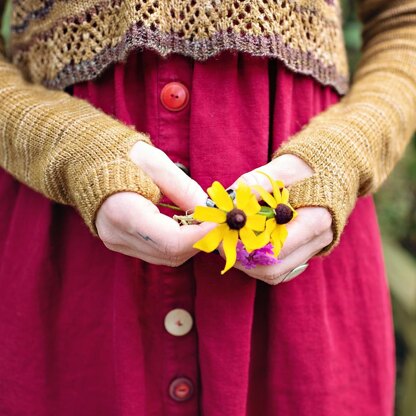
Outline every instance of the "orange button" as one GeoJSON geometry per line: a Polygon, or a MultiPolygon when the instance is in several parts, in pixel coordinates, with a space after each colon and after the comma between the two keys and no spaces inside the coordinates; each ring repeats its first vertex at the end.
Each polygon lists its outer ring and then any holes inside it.
{"type": "Polygon", "coordinates": [[[189,98],[189,92],[187,87],[183,84],[179,82],[169,82],[162,88],[160,97],[162,105],[167,109],[171,111],[179,111],[183,109],[188,104],[189,98]]]}
{"type": "Polygon", "coordinates": [[[188,400],[192,397],[193,393],[193,383],[189,379],[184,377],[180,377],[172,381],[169,387],[169,394],[172,399],[178,402],[182,402],[188,400]]]}

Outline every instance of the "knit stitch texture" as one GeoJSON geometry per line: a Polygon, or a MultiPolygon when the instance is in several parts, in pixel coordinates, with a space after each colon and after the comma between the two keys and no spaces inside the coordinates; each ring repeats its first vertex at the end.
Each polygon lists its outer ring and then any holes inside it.
{"type": "MultiPolygon", "coordinates": [[[[358,196],[369,194],[378,189],[401,156],[416,127],[416,0],[361,0],[360,17],[364,25],[362,58],[351,89],[340,102],[320,114],[276,151],[273,157],[288,153],[301,157],[314,169],[315,175],[291,186],[290,201],[295,208],[306,206],[324,206],[331,212],[333,219],[334,241],[320,253],[328,254],[337,244],[358,196]]],[[[95,109],[90,105],[58,91],[52,91],[25,81],[20,71],[5,59],[0,59],[0,165],[21,181],[56,201],[72,205],[77,208],[93,232],[96,212],[107,196],[120,191],[135,191],[155,202],[160,196],[159,188],[127,157],[131,146],[138,140],[151,141],[147,133],[137,133],[127,126],[95,109]]],[[[93,24],[94,14],[85,14],[85,5],[89,3],[98,15],[101,9],[91,1],[80,1],[80,13],[85,19],[73,18],[73,10],[67,13],[68,19],[62,18],[65,7],[75,3],[59,1],[23,1],[15,3],[28,6],[24,13],[18,7],[14,19],[14,32],[20,34],[14,46],[13,61],[36,81],[41,81],[52,86],[62,86],[77,80],[76,68],[83,72],[83,63],[89,59],[66,63],[70,76],[65,82],[52,85],[65,71],[58,70],[60,64],[74,57],[69,51],[78,47],[80,38],[99,39],[98,33],[111,34],[113,21],[104,18],[93,24]],[[65,40],[65,48],[59,52],[54,47],[53,33],[69,31],[74,34],[65,40]],[[40,61],[21,53],[39,47],[40,61]],[[52,48],[49,55],[42,54],[48,47],[52,48]],[[35,43],[35,33],[43,33],[35,43]],[[49,67],[52,59],[58,60],[49,67]],[[52,7],[55,3],[63,9],[52,7]]],[[[239,6],[258,5],[251,9],[252,21],[261,20],[260,7],[297,7],[300,11],[312,3],[320,7],[323,28],[333,17],[334,1],[269,1],[256,1],[217,2],[219,7],[224,4],[239,6]]],[[[190,37],[180,45],[190,47],[180,51],[200,50],[199,35],[205,39],[211,33],[209,29],[224,23],[215,12],[209,19],[195,11],[195,19],[191,27],[187,19],[174,20],[176,32],[186,31],[190,37]]],[[[307,46],[303,29],[290,35],[291,43],[300,48],[307,46]]],[[[203,4],[194,0],[190,2],[172,1],[173,10],[181,16],[185,4],[194,6],[203,4]]],[[[333,55],[325,55],[333,64],[344,60],[342,49],[337,47],[333,55]]],[[[132,4],[127,1],[117,5],[117,13],[131,21],[129,13],[122,8],[124,4],[132,4]]],[[[117,50],[119,43],[113,36],[105,37],[110,50],[117,50]]],[[[325,45],[332,42],[330,32],[319,29],[317,36],[323,36],[325,45]]],[[[121,56],[109,53],[105,66],[121,56]]],[[[147,37],[149,47],[154,49],[156,37],[147,37]]],[[[142,0],[139,9],[145,4],[164,4],[142,0]]],[[[94,54],[104,50],[97,43],[94,54]]],[[[124,27],[122,37],[128,35],[129,29],[124,27]]],[[[144,19],[143,27],[150,22],[144,19]]],[[[325,84],[329,79],[320,79],[325,84]]]]}
{"type": "Polygon", "coordinates": [[[341,11],[338,0],[188,0],[80,0],[76,1],[48,0],[22,0],[13,3],[11,50],[13,61],[31,80],[49,87],[61,89],[68,85],[96,77],[114,60],[123,60],[131,50],[145,47],[153,49],[163,56],[173,53],[183,54],[197,60],[206,60],[224,50],[234,50],[266,57],[279,57],[291,70],[311,75],[324,84],[332,85],[341,93],[345,93],[348,86],[348,69],[343,39],[341,11]]]}
{"type": "Polygon", "coordinates": [[[324,206],[332,213],[333,219],[334,241],[320,253],[328,253],[339,241],[343,229],[358,197],[375,192],[384,181],[402,155],[416,127],[416,1],[412,0],[361,0],[360,18],[364,25],[363,37],[364,43],[363,54],[350,91],[340,102],[312,119],[300,132],[293,136],[276,151],[273,158],[285,154],[294,154],[306,161],[315,171],[315,175],[291,187],[292,204],[297,208],[304,206],[324,206]]]}
{"type": "Polygon", "coordinates": [[[131,161],[128,155],[133,145],[140,140],[151,144],[150,137],[145,133],[139,133],[80,99],[75,98],[61,91],[50,91],[39,85],[29,84],[15,67],[8,63],[4,59],[0,59],[0,165],[22,182],[51,199],[77,208],[93,234],[97,235],[95,224],[96,213],[104,200],[115,192],[128,191],[138,193],[155,203],[159,201],[161,194],[159,189],[150,178],[135,164],[131,161]]]}

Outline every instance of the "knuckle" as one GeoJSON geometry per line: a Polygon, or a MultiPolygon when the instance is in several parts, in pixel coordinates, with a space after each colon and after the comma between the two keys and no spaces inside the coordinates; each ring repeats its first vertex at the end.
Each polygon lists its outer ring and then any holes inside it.
{"type": "Polygon", "coordinates": [[[281,274],[275,275],[277,274],[270,274],[272,275],[268,275],[264,276],[264,280],[267,284],[275,286],[276,285],[279,283],[280,279],[283,275],[281,274]]]}
{"type": "Polygon", "coordinates": [[[108,226],[118,228],[122,226],[125,219],[120,209],[119,210],[119,205],[117,195],[113,195],[105,201],[106,205],[103,205],[100,219],[103,224],[108,227],[108,226]]]}
{"type": "Polygon", "coordinates": [[[333,240],[333,234],[332,230],[329,231],[323,234],[322,238],[322,242],[323,246],[326,246],[330,244],[333,240]]]}
{"type": "Polygon", "coordinates": [[[268,284],[272,286],[276,286],[279,282],[280,281],[276,278],[274,278],[272,279],[267,281],[268,284]]]}
{"type": "Polygon", "coordinates": [[[325,208],[324,207],[321,211],[321,224],[325,230],[331,228],[332,224],[332,216],[330,212],[325,208]]]}
{"type": "Polygon", "coordinates": [[[279,258],[283,258],[287,257],[290,253],[294,252],[297,248],[301,247],[306,244],[310,241],[310,237],[307,233],[303,234],[298,233],[295,237],[290,239],[288,238],[283,245],[281,250],[279,254],[279,258]]]}
{"type": "Polygon", "coordinates": [[[111,251],[115,251],[115,252],[119,251],[117,249],[118,246],[115,244],[111,242],[105,241],[103,239],[103,243],[105,247],[111,251]]]}
{"type": "Polygon", "coordinates": [[[313,215],[311,215],[309,219],[310,223],[310,228],[313,238],[321,237],[324,232],[325,234],[327,230],[331,228],[332,220],[332,216],[326,208],[319,207],[315,207],[313,215]]]}
{"type": "Polygon", "coordinates": [[[259,180],[258,175],[254,174],[254,172],[248,172],[244,174],[238,179],[244,182],[248,185],[254,185],[259,184],[259,180]]]}
{"type": "Polygon", "coordinates": [[[162,252],[167,258],[171,259],[180,258],[182,253],[181,252],[179,239],[174,239],[168,241],[164,244],[162,252]]]}
{"type": "Polygon", "coordinates": [[[169,258],[168,258],[165,265],[169,266],[170,267],[177,267],[182,265],[186,260],[181,256],[173,256],[169,258]]]}
{"type": "Polygon", "coordinates": [[[102,227],[98,228],[97,226],[97,232],[99,237],[102,241],[106,247],[112,250],[112,246],[116,245],[118,241],[116,238],[115,233],[111,231],[108,227],[102,227]]]}

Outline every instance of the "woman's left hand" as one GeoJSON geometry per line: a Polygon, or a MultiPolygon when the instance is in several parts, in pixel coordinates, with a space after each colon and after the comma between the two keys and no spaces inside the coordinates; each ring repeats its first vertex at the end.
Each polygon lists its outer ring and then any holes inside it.
{"type": "MultiPolygon", "coordinates": [[[[249,276],[273,285],[291,280],[291,278],[285,278],[293,269],[305,263],[311,258],[332,242],[333,236],[331,225],[332,217],[329,211],[322,207],[306,207],[297,209],[298,215],[295,220],[287,224],[288,236],[278,257],[283,261],[277,265],[263,266],[257,266],[253,269],[247,269],[238,261],[234,267],[244,272],[249,276]]],[[[298,181],[313,175],[313,170],[301,159],[293,155],[286,154],[255,170],[242,175],[230,188],[235,188],[239,180],[251,185],[259,185],[271,192],[271,185],[265,176],[255,172],[258,170],[266,173],[274,179],[282,180],[287,187],[298,181]]],[[[224,254],[220,246],[220,253],[224,258],[224,254]]]]}

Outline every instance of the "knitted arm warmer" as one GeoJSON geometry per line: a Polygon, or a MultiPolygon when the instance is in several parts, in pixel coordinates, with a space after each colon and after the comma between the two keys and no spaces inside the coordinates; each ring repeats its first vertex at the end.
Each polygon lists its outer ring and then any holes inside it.
{"type": "Polygon", "coordinates": [[[286,154],[294,154],[301,158],[313,168],[314,172],[313,176],[295,184],[290,188],[291,202],[295,208],[306,206],[324,206],[332,213],[334,238],[331,244],[323,249],[319,254],[328,254],[338,243],[348,217],[356,202],[357,197],[374,192],[382,183],[400,158],[416,127],[416,0],[361,0],[359,8],[359,15],[363,25],[363,40],[362,57],[349,93],[339,102],[315,117],[299,132],[293,136],[274,153],[273,158],[286,154]]]}
{"type": "Polygon", "coordinates": [[[103,201],[112,194],[123,191],[129,191],[138,193],[155,203],[161,198],[159,188],[140,168],[129,159],[128,154],[133,144],[139,141],[151,142],[147,133],[139,133],[95,108],[86,102],[59,91],[51,91],[41,86],[28,83],[23,78],[20,72],[3,57],[0,43],[0,165],[20,181],[53,200],[76,207],[91,230],[96,236],[95,220],[96,214],[103,201]]]}

